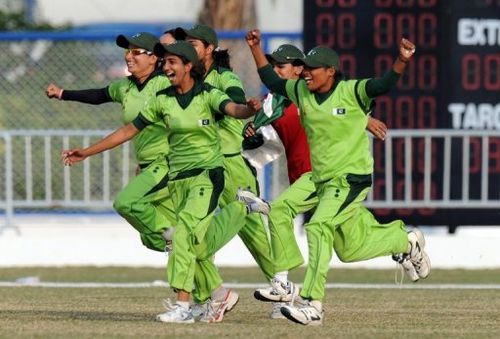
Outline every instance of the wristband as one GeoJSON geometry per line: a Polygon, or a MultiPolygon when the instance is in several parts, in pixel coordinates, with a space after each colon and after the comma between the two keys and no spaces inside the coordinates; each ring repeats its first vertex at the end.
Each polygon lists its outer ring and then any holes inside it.
{"type": "Polygon", "coordinates": [[[57,97],[60,101],[62,99],[63,89],[60,89],[60,90],[57,95],[57,97]]]}

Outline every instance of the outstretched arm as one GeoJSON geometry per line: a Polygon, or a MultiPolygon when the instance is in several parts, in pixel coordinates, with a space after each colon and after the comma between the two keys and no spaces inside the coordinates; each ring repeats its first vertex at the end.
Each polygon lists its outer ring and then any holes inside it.
{"type": "Polygon", "coordinates": [[[408,63],[415,52],[415,45],[407,39],[402,38],[400,43],[399,54],[393,64],[392,70],[383,75],[381,78],[374,78],[369,80],[366,84],[366,91],[367,95],[371,98],[385,94],[396,84],[400,77],[404,72],[408,63]]]}
{"type": "Polygon", "coordinates": [[[70,166],[78,162],[82,161],[88,157],[102,152],[113,148],[133,138],[137,134],[139,133],[139,129],[137,129],[133,123],[129,123],[117,130],[107,136],[96,143],[87,148],[81,149],[76,149],[66,150],[62,151],[61,156],[64,165],[70,166]]]}
{"type": "Polygon", "coordinates": [[[47,86],[46,93],[47,97],[52,98],[56,98],[60,100],[76,101],[84,103],[97,105],[108,102],[111,102],[112,100],[108,94],[107,88],[94,89],[74,90],[64,90],[56,85],[52,83],[47,86]]]}
{"type": "Polygon", "coordinates": [[[224,113],[235,118],[240,119],[245,119],[250,117],[254,115],[258,111],[261,106],[259,100],[255,98],[251,98],[247,100],[247,105],[237,104],[233,102],[228,102],[224,107],[224,113]]]}

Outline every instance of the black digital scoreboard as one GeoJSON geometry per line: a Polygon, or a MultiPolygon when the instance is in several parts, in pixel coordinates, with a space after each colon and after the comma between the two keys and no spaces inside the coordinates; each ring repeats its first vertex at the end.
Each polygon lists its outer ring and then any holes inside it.
{"type": "MultiPolygon", "coordinates": [[[[390,129],[413,129],[500,130],[500,0],[304,0],[304,46],[305,52],[318,45],[326,45],[337,51],[340,57],[341,70],[351,78],[363,78],[379,76],[390,69],[398,52],[400,38],[405,37],[416,44],[416,52],[405,73],[394,90],[388,95],[377,98],[374,116],[385,122],[390,129]]],[[[409,224],[463,225],[500,224],[500,205],[498,209],[454,209],[452,214],[448,209],[392,210],[375,210],[378,219],[404,218],[409,224]]],[[[488,172],[493,174],[488,183],[490,196],[500,197],[500,137],[489,139],[488,172]]],[[[401,186],[400,195],[404,194],[404,163],[396,159],[404,159],[402,145],[396,145],[393,154],[395,177],[394,190],[401,186]]],[[[471,198],[477,198],[480,169],[472,163],[470,167],[471,185],[471,198]]],[[[416,184],[415,195],[420,190],[418,181],[424,179],[417,150],[412,161],[416,184]]],[[[383,176],[385,169],[381,161],[376,158],[374,196],[383,197],[383,187],[377,185],[377,176],[383,176]]],[[[433,198],[439,196],[442,183],[438,176],[433,176],[433,198]]],[[[471,138],[470,143],[471,153],[481,150],[481,139],[471,138]]],[[[383,155],[383,145],[375,142],[375,154],[383,155]]],[[[451,198],[462,194],[459,184],[451,192],[451,198]]],[[[433,166],[439,166],[441,159],[432,159],[433,166]]],[[[459,183],[461,173],[454,171],[459,183]]],[[[459,153],[462,147],[457,145],[454,149],[459,153]]]]}

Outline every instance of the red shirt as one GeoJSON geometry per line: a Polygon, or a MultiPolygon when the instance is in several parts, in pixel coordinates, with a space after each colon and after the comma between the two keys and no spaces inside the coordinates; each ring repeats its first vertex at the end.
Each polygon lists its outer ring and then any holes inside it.
{"type": "Polygon", "coordinates": [[[301,125],[299,114],[297,107],[293,103],[284,109],[284,114],[279,118],[271,123],[281,140],[284,146],[286,155],[289,180],[290,184],[294,183],[301,175],[312,170],[311,169],[310,154],[305,131],[301,125]]]}

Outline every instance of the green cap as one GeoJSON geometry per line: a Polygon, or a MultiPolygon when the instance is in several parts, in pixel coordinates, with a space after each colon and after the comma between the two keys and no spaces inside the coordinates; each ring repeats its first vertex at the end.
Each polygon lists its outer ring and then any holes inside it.
{"type": "Polygon", "coordinates": [[[297,61],[303,61],[305,57],[304,53],[296,47],[290,44],[282,44],[275,50],[270,54],[266,54],[266,58],[267,58],[269,62],[274,61],[281,64],[290,63],[294,63],[297,61]]]}
{"type": "Polygon", "coordinates": [[[217,47],[218,47],[218,41],[216,33],[211,27],[197,24],[190,29],[181,28],[181,27],[176,28],[175,33],[175,38],[178,40],[185,40],[187,36],[192,37],[196,39],[202,40],[217,47]]]}
{"type": "Polygon", "coordinates": [[[323,46],[316,46],[308,52],[305,58],[303,63],[307,66],[312,68],[327,67],[334,67],[336,70],[339,69],[339,57],[337,53],[333,49],[323,46]]]}
{"type": "Polygon", "coordinates": [[[157,37],[149,33],[145,32],[141,32],[129,37],[124,35],[117,36],[116,40],[116,44],[120,47],[125,48],[129,48],[129,44],[149,51],[153,51],[154,47],[160,41],[157,37]]]}
{"type": "Polygon", "coordinates": [[[192,63],[196,63],[198,61],[198,57],[196,51],[192,45],[185,41],[180,41],[178,40],[170,44],[166,44],[158,43],[154,46],[154,54],[159,57],[164,57],[165,53],[168,53],[184,57],[192,63]]]}

